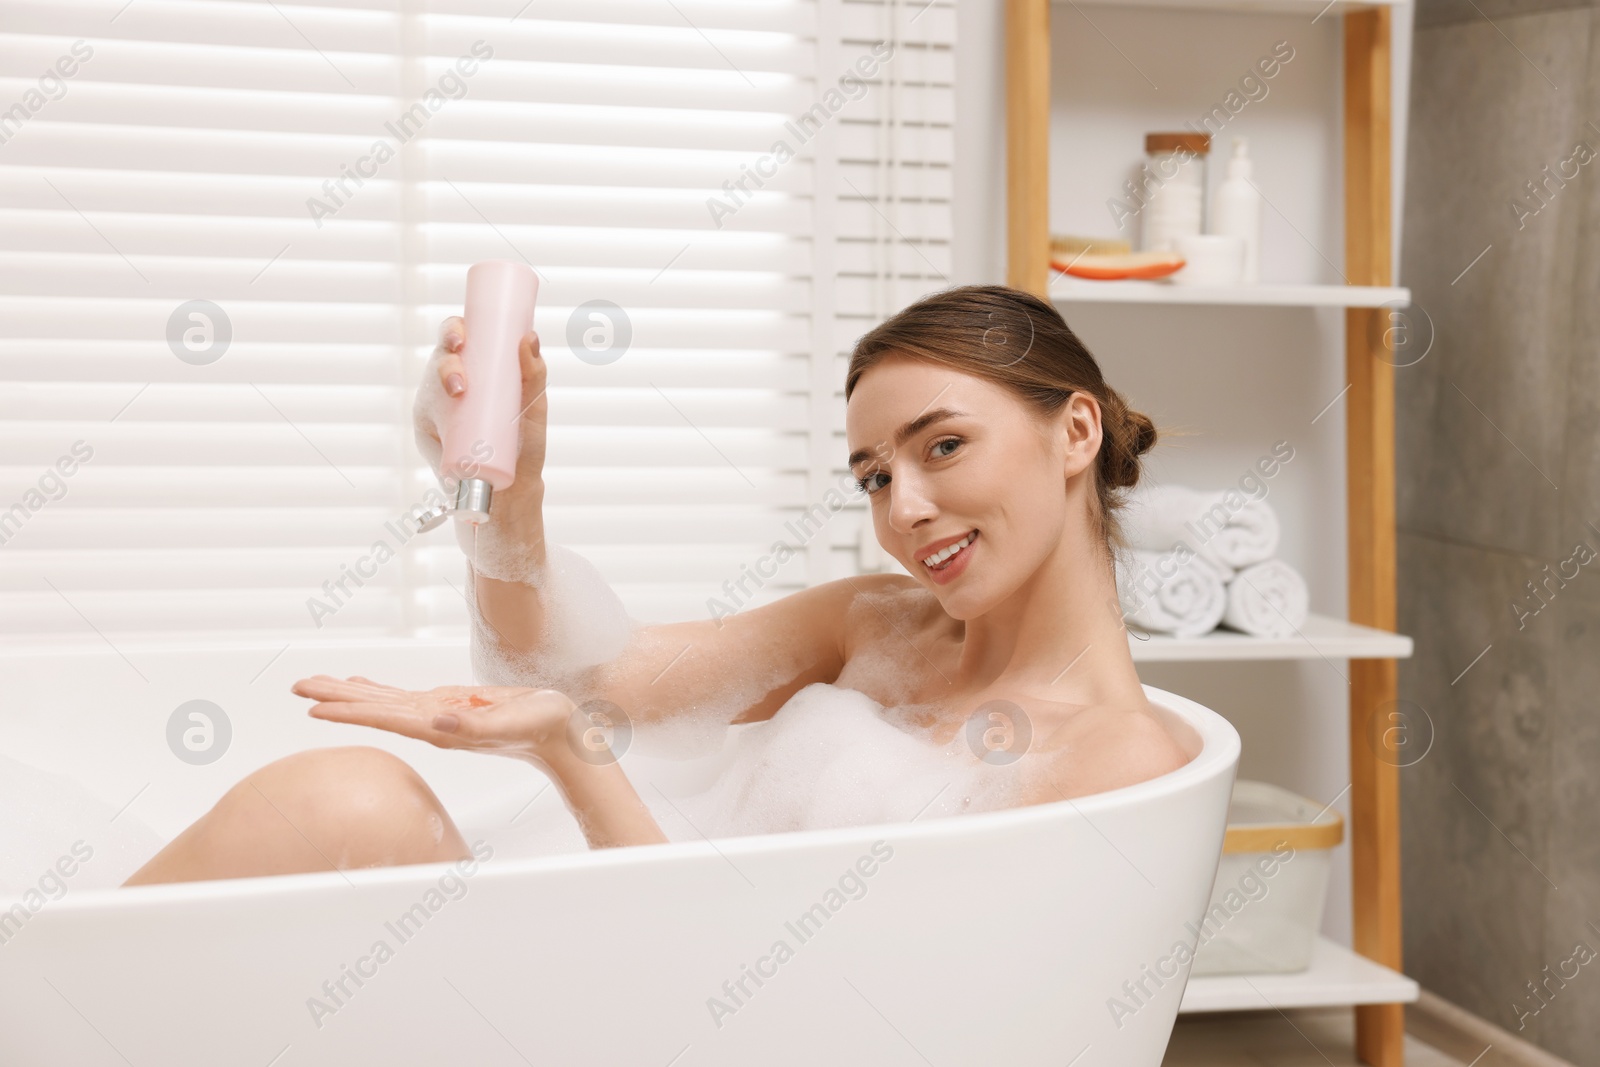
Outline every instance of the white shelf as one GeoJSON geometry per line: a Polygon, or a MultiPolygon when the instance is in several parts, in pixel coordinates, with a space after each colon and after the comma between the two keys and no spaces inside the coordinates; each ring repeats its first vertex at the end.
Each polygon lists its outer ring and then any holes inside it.
{"type": "Polygon", "coordinates": [[[1258,637],[1229,630],[1218,629],[1199,637],[1185,638],[1153,633],[1146,639],[1134,637],[1131,623],[1129,641],[1133,660],[1141,662],[1308,659],[1367,659],[1410,658],[1414,644],[1409,636],[1376,629],[1313,613],[1300,628],[1300,635],[1283,638],[1258,637]]]}
{"type": "MultiPolygon", "coordinates": [[[[1327,8],[1326,17],[1336,15],[1345,10],[1357,10],[1376,7],[1401,7],[1407,0],[1310,0],[1069,0],[1083,6],[1091,6],[1099,8],[1158,8],[1170,10],[1216,11],[1234,13],[1302,13],[1314,17],[1327,8]]],[[[1068,0],[1053,0],[1053,2],[1066,5],[1068,0]]]]}
{"type": "Polygon", "coordinates": [[[1180,1005],[1180,1012],[1267,1010],[1276,1008],[1330,1006],[1376,1003],[1415,1002],[1419,995],[1418,982],[1355,953],[1341,945],[1319,936],[1313,947],[1311,966],[1305,971],[1287,974],[1261,974],[1191,977],[1180,1005]]]}
{"type": "Polygon", "coordinates": [[[1223,286],[1186,286],[1164,281],[1097,281],[1055,275],[1049,288],[1050,298],[1057,303],[1148,303],[1261,306],[1404,307],[1411,303],[1409,288],[1341,285],[1288,285],[1266,284],[1223,286]]]}

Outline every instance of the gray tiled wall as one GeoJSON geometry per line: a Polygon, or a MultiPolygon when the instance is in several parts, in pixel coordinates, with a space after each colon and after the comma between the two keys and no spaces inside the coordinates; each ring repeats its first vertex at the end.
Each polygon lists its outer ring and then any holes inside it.
{"type": "Polygon", "coordinates": [[[1401,280],[1414,291],[1413,341],[1431,331],[1432,346],[1420,362],[1397,369],[1400,629],[1416,638],[1416,656],[1402,664],[1400,686],[1416,724],[1432,721],[1432,748],[1402,771],[1406,970],[1431,991],[1579,1065],[1600,1065],[1600,954],[1600,922],[1600,501],[1600,10],[1560,0],[1418,0],[1401,280]],[[1580,141],[1596,155],[1586,165],[1573,156],[1580,141]],[[1529,180],[1546,182],[1541,200],[1528,193],[1529,180]]]}

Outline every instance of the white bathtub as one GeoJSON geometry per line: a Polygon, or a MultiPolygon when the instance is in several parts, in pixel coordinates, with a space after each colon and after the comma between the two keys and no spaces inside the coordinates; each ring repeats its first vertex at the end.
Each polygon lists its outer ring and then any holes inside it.
{"type": "MultiPolygon", "coordinates": [[[[905,823],[511,859],[489,857],[466,873],[435,865],[123,889],[94,887],[92,858],[0,943],[0,1062],[9,1067],[395,1065],[597,1064],[607,1067],[686,1067],[715,1064],[1156,1067],[1169,1038],[1189,968],[1170,959],[1205,906],[1220,854],[1240,739],[1224,718],[1188,700],[1148,688],[1194,757],[1186,767],[1147,783],[1070,802],[905,823]]],[[[104,801],[171,837],[248,770],[302,747],[358,743],[384,746],[417,766],[453,813],[535,791],[543,780],[525,764],[436,749],[401,737],[309,719],[286,685],[307,673],[360,674],[413,688],[471,680],[462,645],[406,641],[300,647],[131,645],[0,650],[8,698],[0,715],[0,754],[72,775],[104,801]],[[223,707],[233,731],[227,755],[205,767],[179,761],[167,747],[168,720],[176,706],[198,697],[223,707]]],[[[624,762],[643,794],[653,783],[669,795],[703,784],[714,766],[629,757],[624,762]]],[[[95,839],[105,826],[61,826],[61,850],[95,839]]]]}

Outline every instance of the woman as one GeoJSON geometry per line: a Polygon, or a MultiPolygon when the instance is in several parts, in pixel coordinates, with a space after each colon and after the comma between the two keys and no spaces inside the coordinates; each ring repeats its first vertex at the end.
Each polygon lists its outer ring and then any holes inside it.
{"type": "MultiPolygon", "coordinates": [[[[1011,708],[1029,758],[1017,761],[1020,802],[1031,804],[1098,792],[1150,779],[1184,764],[1185,756],[1150,710],[1134,668],[1118,606],[1113,565],[1120,491],[1135,484],[1156,429],[1104,382],[1097,363],[1051,305],[1031,295],[1000,286],[971,286],[935,293],[862,336],[851,356],[846,385],[849,466],[869,500],[877,540],[912,576],[878,574],[829,582],[731,617],[639,628],[610,662],[557,674],[546,633],[560,630],[559,606],[531,583],[549,562],[542,517],[547,371],[532,333],[522,344],[524,409],[516,481],[494,499],[495,516],[474,559],[497,561],[473,573],[481,662],[523,665],[538,679],[560,678],[562,685],[453,687],[410,693],[361,678],[301,680],[292,691],[317,701],[310,715],[532,762],[555,781],[593,849],[667,840],[619,765],[580,737],[579,701],[606,700],[643,725],[711,706],[724,724],[769,720],[803,688],[818,681],[859,690],[937,743],[957,737],[978,709],[1011,708]]],[[[468,845],[429,787],[405,762],[374,747],[315,749],[278,760],[250,774],[128,880],[134,884],[455,860],[469,856],[468,845]]],[[[437,469],[440,452],[434,412],[440,397],[471,389],[460,359],[464,322],[447,319],[417,401],[417,439],[437,469]]]]}

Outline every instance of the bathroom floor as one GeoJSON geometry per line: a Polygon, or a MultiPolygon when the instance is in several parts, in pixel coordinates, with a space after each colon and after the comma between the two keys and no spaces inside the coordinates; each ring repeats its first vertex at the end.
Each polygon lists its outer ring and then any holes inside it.
{"type": "MultiPolygon", "coordinates": [[[[1354,1049],[1354,1011],[1347,1007],[1289,1009],[1282,1011],[1199,1013],[1179,1017],[1162,1067],[1239,1067],[1243,1063],[1258,1067],[1360,1067],[1354,1049]]],[[[1405,1064],[1409,1067],[1468,1067],[1467,1063],[1444,1054],[1408,1033],[1405,1040],[1405,1064]]]]}

